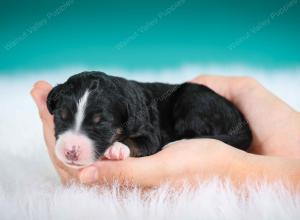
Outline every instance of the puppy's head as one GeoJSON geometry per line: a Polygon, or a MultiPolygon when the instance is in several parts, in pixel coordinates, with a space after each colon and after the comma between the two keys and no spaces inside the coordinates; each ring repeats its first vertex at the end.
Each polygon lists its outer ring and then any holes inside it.
{"type": "Polygon", "coordinates": [[[71,77],[64,83],[58,85],[51,90],[47,99],[47,104],[49,112],[54,115],[55,131],[56,142],[55,151],[57,158],[67,165],[76,168],[78,168],[89,165],[101,157],[107,148],[117,140],[122,130],[121,125],[126,119],[126,110],[121,96],[119,95],[117,86],[110,77],[102,73],[85,72],[71,77]]]}

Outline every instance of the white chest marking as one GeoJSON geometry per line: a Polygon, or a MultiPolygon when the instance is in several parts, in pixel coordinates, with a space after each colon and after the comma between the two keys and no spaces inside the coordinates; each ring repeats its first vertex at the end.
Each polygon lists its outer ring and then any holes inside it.
{"type": "Polygon", "coordinates": [[[89,92],[87,89],[84,94],[80,99],[77,104],[77,111],[75,115],[75,128],[74,126],[75,132],[79,132],[81,127],[81,125],[85,116],[85,110],[87,105],[88,95],[89,97],[89,92]]]}

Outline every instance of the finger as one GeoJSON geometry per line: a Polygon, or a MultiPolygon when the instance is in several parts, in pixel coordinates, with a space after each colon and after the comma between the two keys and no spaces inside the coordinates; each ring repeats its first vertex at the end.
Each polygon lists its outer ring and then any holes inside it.
{"type": "Polygon", "coordinates": [[[48,83],[44,81],[39,81],[35,83],[31,92],[32,97],[35,102],[38,109],[43,126],[44,135],[47,146],[49,150],[53,150],[51,149],[54,148],[55,143],[54,132],[54,126],[53,117],[48,111],[46,102],[49,91],[52,89],[52,86],[48,83]]]}
{"type": "Polygon", "coordinates": [[[43,110],[43,107],[45,107],[47,99],[47,97],[52,88],[52,86],[48,83],[44,81],[37,81],[33,86],[32,91],[31,89],[31,94],[35,102],[36,103],[39,110],[43,110]]]}
{"type": "Polygon", "coordinates": [[[89,185],[93,185],[110,184],[116,181],[122,185],[126,184],[135,185],[146,187],[154,186],[158,184],[157,182],[160,178],[159,177],[161,174],[162,169],[157,168],[159,163],[154,161],[156,159],[150,155],[149,157],[137,158],[129,158],[125,160],[121,161],[112,161],[108,160],[95,162],[97,163],[80,171],[79,178],[81,183],[89,185]]]}
{"type": "Polygon", "coordinates": [[[202,84],[208,87],[213,90],[217,93],[225,97],[230,100],[232,98],[230,93],[231,91],[230,89],[232,82],[233,81],[237,79],[237,77],[215,76],[203,75],[202,75],[193,79],[191,82],[196,83],[202,84]]]}
{"type": "Polygon", "coordinates": [[[37,81],[33,86],[33,88],[48,88],[50,91],[52,88],[51,83],[50,85],[47,81],[41,80],[37,81]]]}
{"type": "Polygon", "coordinates": [[[52,88],[50,84],[44,81],[39,81],[34,84],[34,85],[31,91],[31,95],[38,109],[43,126],[43,131],[45,140],[49,155],[54,164],[57,164],[57,160],[54,154],[55,139],[54,134],[54,128],[53,117],[48,111],[46,103],[47,96],[49,92],[52,88]]]}
{"type": "Polygon", "coordinates": [[[53,119],[47,108],[47,106],[46,101],[47,103],[47,97],[52,88],[52,86],[48,83],[44,81],[39,81],[35,83],[32,90],[31,91],[31,95],[36,104],[37,108],[38,108],[41,119],[45,122],[53,121],[53,119]]]}

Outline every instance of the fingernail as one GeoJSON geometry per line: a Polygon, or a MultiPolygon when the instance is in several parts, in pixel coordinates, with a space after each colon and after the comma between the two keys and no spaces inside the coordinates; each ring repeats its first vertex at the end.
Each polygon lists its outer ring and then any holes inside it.
{"type": "Polygon", "coordinates": [[[92,183],[96,181],[98,177],[98,173],[96,168],[94,167],[91,167],[87,168],[82,171],[81,170],[80,179],[81,183],[92,183]]]}

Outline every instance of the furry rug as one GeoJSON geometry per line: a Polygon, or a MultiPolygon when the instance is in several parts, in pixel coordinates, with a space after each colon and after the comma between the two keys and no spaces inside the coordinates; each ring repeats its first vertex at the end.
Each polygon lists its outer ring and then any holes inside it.
{"type": "MultiPolygon", "coordinates": [[[[39,79],[45,79],[53,83],[61,82],[71,74],[81,71],[86,68],[69,69],[28,73],[24,75],[2,76],[0,80],[0,96],[1,104],[0,125],[0,176],[0,219],[118,219],[231,219],[300,219],[300,194],[291,194],[279,184],[269,185],[248,185],[249,193],[245,197],[234,192],[230,184],[221,184],[217,179],[201,184],[195,189],[184,188],[181,192],[172,191],[168,186],[163,186],[150,192],[142,193],[137,189],[131,189],[121,193],[116,185],[111,188],[95,188],[89,189],[75,185],[68,187],[61,186],[47,155],[43,140],[41,127],[37,112],[29,94],[33,82],[39,79]]],[[[269,71],[240,67],[209,67],[185,66],[181,68],[157,71],[135,71],[130,73],[123,70],[103,70],[108,73],[112,73],[144,81],[151,81],[155,80],[171,82],[178,82],[190,79],[200,72],[238,75],[242,74],[254,76],[266,86],[296,109],[300,110],[299,88],[300,76],[300,69],[278,70],[269,71]]]]}

